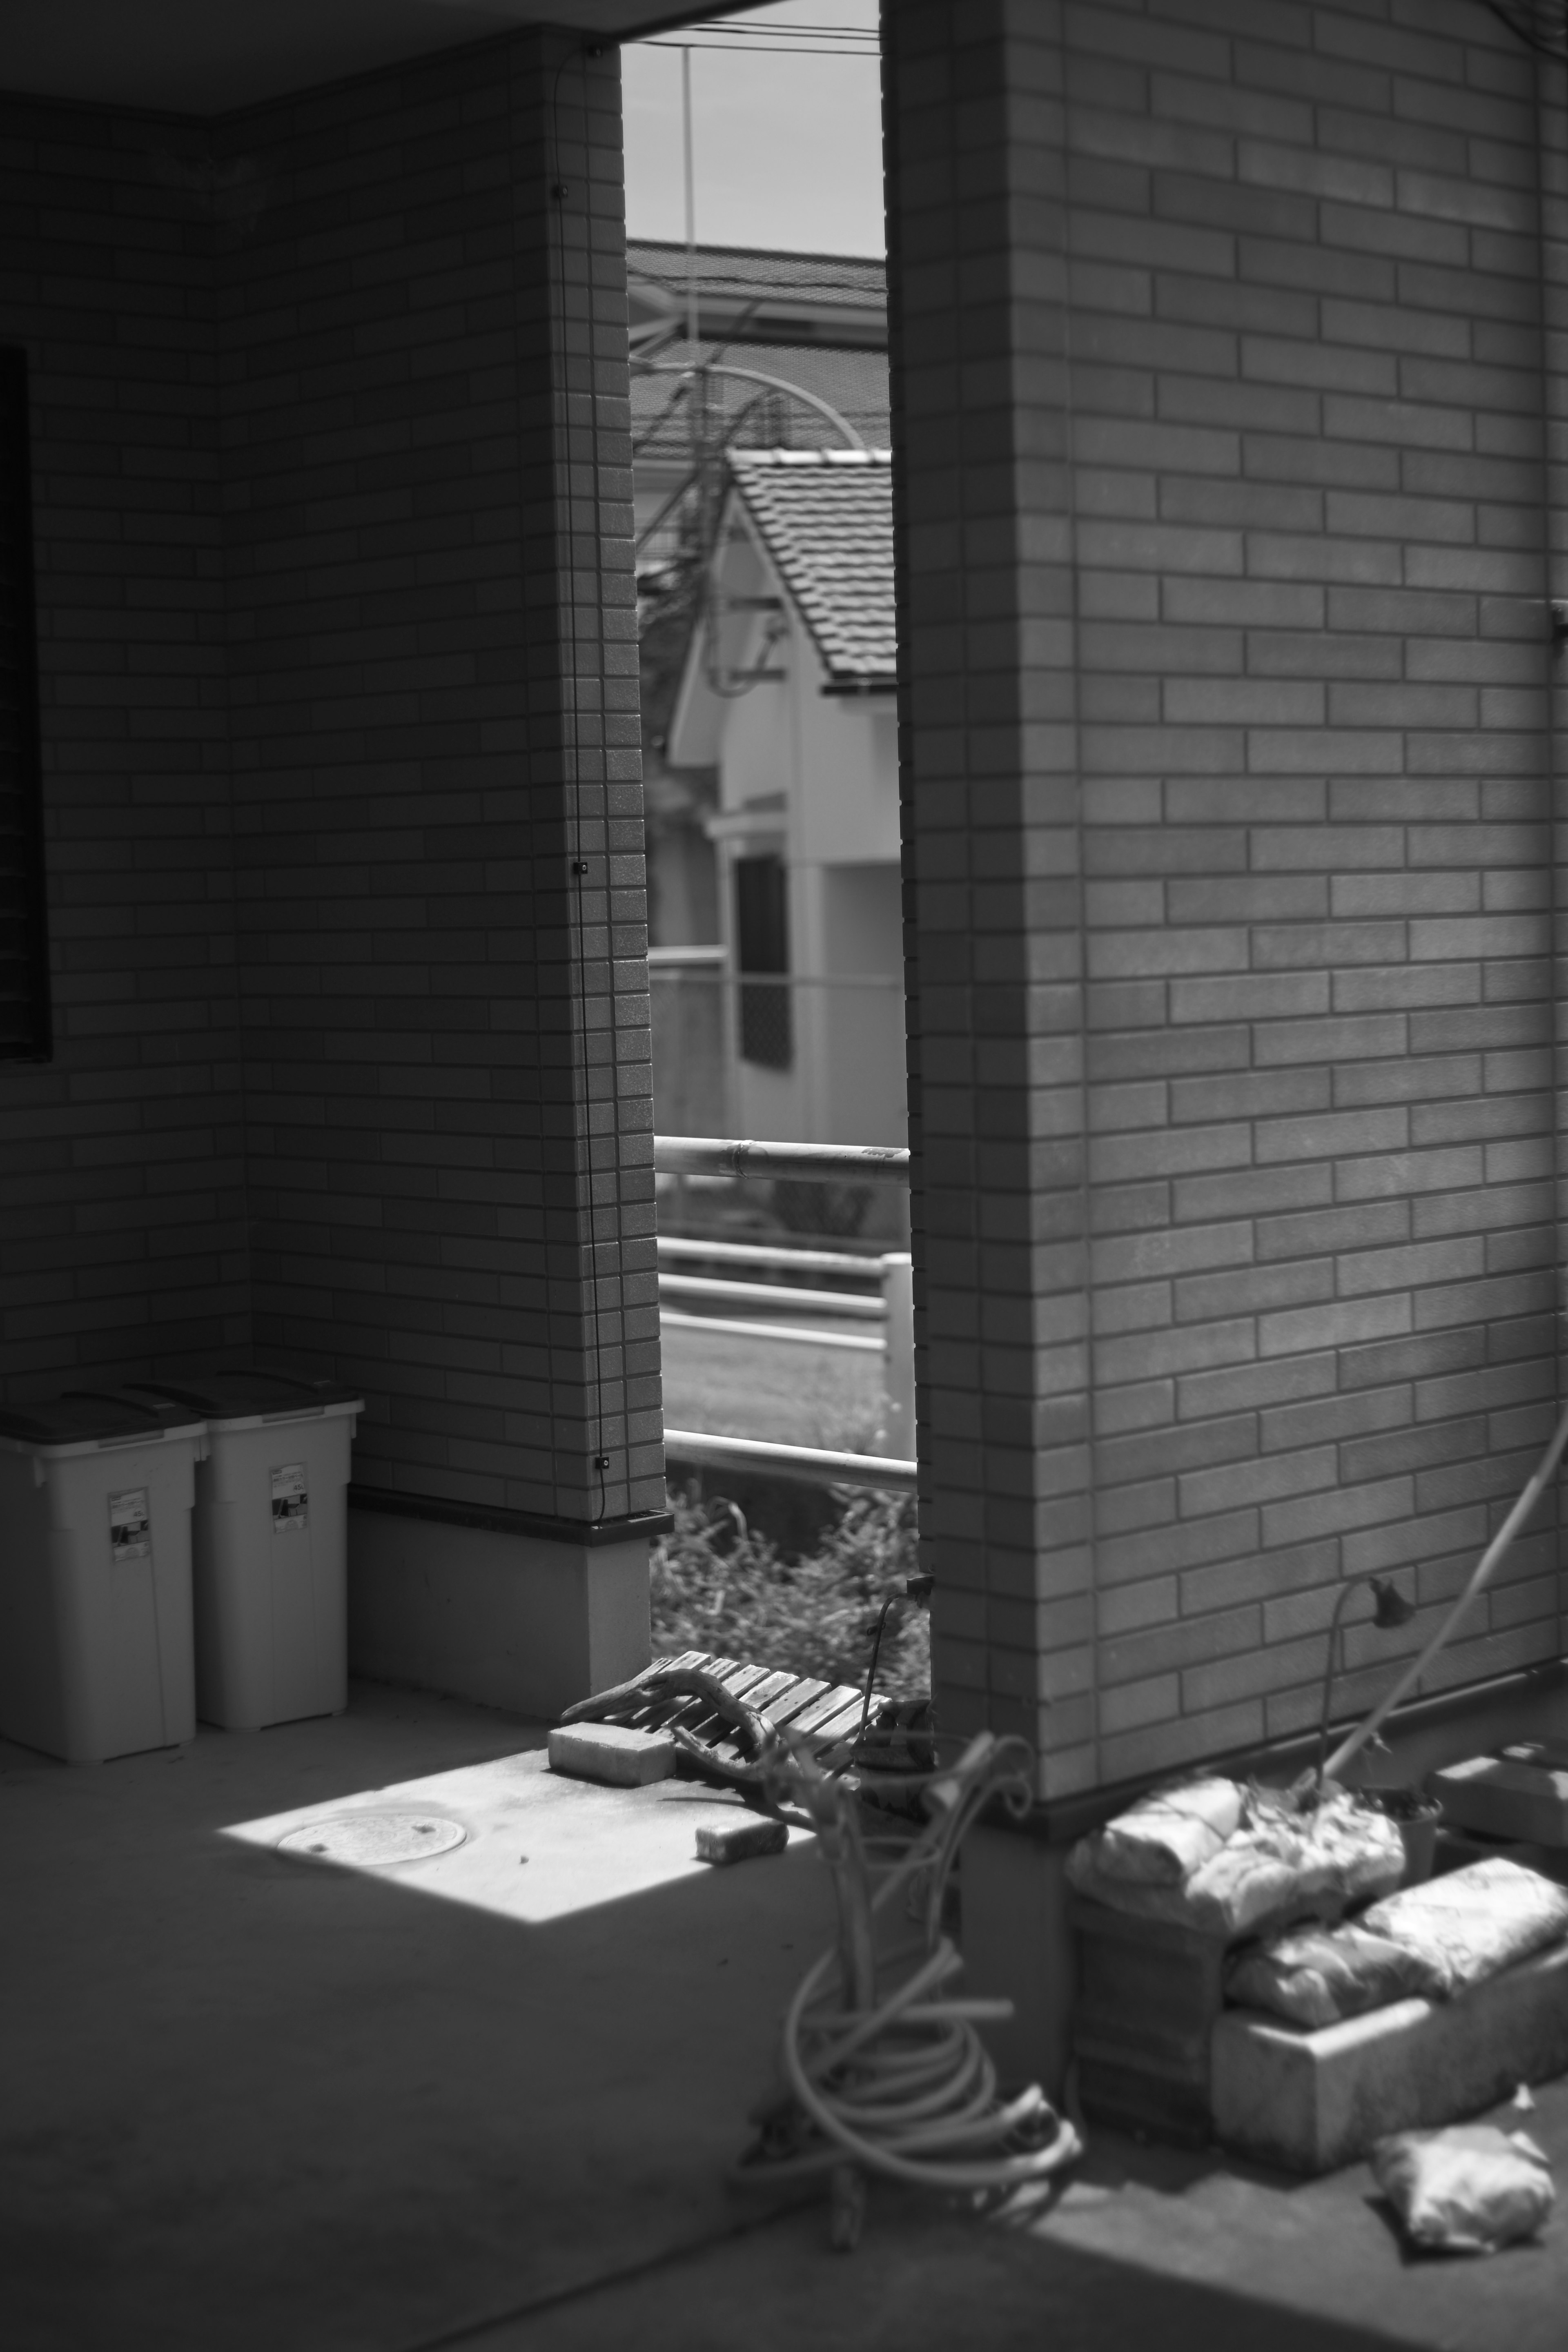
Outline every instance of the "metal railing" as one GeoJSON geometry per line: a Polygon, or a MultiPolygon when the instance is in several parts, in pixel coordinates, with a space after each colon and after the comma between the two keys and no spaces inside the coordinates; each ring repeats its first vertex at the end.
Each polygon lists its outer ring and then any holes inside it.
{"type": "MultiPolygon", "coordinates": [[[[808,1289],[790,1283],[750,1282],[660,1272],[659,1287],[661,1297],[709,1297],[714,1299],[840,1315],[847,1318],[886,1320],[887,1309],[882,1298],[861,1297],[845,1292],[808,1289]]],[[[874,1269],[880,1273],[880,1260],[874,1269]]],[[[880,1340],[867,1343],[881,1346],[880,1340]]]]}
{"type": "Polygon", "coordinates": [[[699,1466],[747,1469],[816,1485],[841,1485],[903,1494],[916,1492],[917,1464],[911,1459],[862,1455],[763,1441],[667,1429],[665,1438],[667,1452],[677,1459],[699,1466]]]}
{"type": "MultiPolygon", "coordinates": [[[[790,1282],[752,1282],[666,1271],[661,1265],[658,1280],[662,1323],[668,1328],[691,1328],[890,1356],[889,1338],[858,1331],[730,1318],[708,1313],[689,1313],[665,1304],[666,1299],[712,1299],[716,1304],[839,1317],[848,1321],[889,1321],[888,1266],[900,1263],[896,1258],[789,1249],[773,1245],[712,1244],[724,1253],[720,1264],[746,1263],[780,1271],[844,1271],[878,1285],[877,1297],[804,1287],[790,1282]]],[[[706,1255],[708,1246],[690,1240],[658,1239],[660,1257],[678,1252],[688,1259],[706,1255]]]]}
{"type": "MultiPolygon", "coordinates": [[[[879,1286],[879,1297],[808,1288],[786,1282],[754,1282],[659,1269],[661,1322],[668,1327],[880,1353],[884,1360],[885,1427],[888,1440],[902,1451],[891,1455],[866,1455],[714,1433],[666,1429],[667,1453],[699,1466],[743,1468],[808,1481],[908,1493],[915,1489],[912,1275],[908,1253],[858,1254],[678,1236],[659,1236],[660,1259],[848,1277],[879,1286]],[[663,1302],[675,1297],[883,1323],[881,1335],[683,1311],[663,1302]]],[[[875,1147],[824,1146],[686,1137],[655,1137],[655,1163],[658,1172],[714,1176],[773,1175],[810,1181],[908,1184],[908,1150],[875,1147]]]]}
{"type": "Polygon", "coordinates": [[[907,1149],[862,1146],[823,1146],[785,1142],[655,1136],[655,1168],[657,1173],[728,1176],[772,1176],[811,1181],[895,1184],[908,1187],[910,1155],[907,1149]]]}
{"type": "Polygon", "coordinates": [[[661,1234],[657,1244],[661,1257],[770,1265],[794,1272],[858,1276],[873,1274],[879,1261],[875,1254],[822,1250],[749,1243],[730,1243],[701,1238],[661,1234]]]}

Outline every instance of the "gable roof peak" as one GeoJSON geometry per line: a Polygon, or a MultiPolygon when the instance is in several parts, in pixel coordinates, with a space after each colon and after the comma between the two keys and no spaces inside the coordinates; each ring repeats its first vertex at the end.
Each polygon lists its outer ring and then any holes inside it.
{"type": "Polygon", "coordinates": [[[793,604],[801,614],[827,674],[828,690],[861,691],[892,686],[896,677],[891,463],[888,450],[733,450],[729,459],[733,493],[793,604]]]}

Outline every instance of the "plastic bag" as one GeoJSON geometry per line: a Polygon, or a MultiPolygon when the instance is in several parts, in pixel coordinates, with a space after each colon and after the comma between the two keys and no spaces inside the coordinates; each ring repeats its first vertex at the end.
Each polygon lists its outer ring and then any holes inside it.
{"type": "Polygon", "coordinates": [[[1111,1877],[1142,1884],[1176,1885],[1209,1859],[1240,1826],[1243,1815],[1243,1792],[1233,1780],[1213,1778],[1153,1793],[1107,1825],[1100,1836],[1097,1859],[1100,1871],[1111,1877]]]}
{"type": "Polygon", "coordinates": [[[1504,1857],[1491,1857],[1375,1903],[1363,1916],[1361,1925],[1425,1957],[1442,1976],[1448,1993],[1458,1993],[1561,1939],[1568,1930],[1568,1890],[1504,1857]]]}
{"type": "Polygon", "coordinates": [[[1234,2004],[1263,2010],[1309,2030],[1322,2027],[1412,1996],[1440,1998],[1446,1990],[1443,1977],[1424,1957],[1349,1923],[1333,1928],[1316,1925],[1291,1929],[1238,1953],[1226,1968],[1225,1995],[1234,2004]]]}
{"type": "Polygon", "coordinates": [[[1410,2239],[1420,2247],[1484,2253],[1535,2235],[1551,2209],[1555,2195],[1549,2163],[1542,2151],[1524,2133],[1506,2133],[1493,2126],[1469,2124],[1430,2134],[1403,2133],[1379,2140],[1372,2152],[1372,2168],[1379,2186],[1393,2203],[1410,2239]]]}

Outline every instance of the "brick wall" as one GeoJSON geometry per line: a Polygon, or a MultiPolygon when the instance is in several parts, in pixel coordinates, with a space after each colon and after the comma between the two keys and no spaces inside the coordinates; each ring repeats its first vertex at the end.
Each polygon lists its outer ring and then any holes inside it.
{"type": "Polygon", "coordinates": [[[309,1351],[368,1392],[355,1472],[366,1483],[584,1519],[662,1506],[617,61],[534,34],[230,120],[217,138],[218,184],[234,197],[220,260],[224,476],[258,1339],[285,1355],[309,1351]]]}
{"type": "MultiPolygon", "coordinates": [[[[925,1171],[914,1203],[928,1530],[940,1576],[938,1668],[948,1719],[1019,1727],[1041,1742],[1049,1794],[1299,1731],[1314,1715],[1328,1616],[1344,1576],[1387,1569],[1424,1607],[1405,1638],[1352,1631],[1342,1706],[1368,1696],[1460,1582],[1543,1442],[1555,1409],[1552,901],[1534,65],[1493,17],[1461,0],[1300,5],[1203,0],[1077,8],[934,0],[888,15],[896,444],[903,449],[907,899],[920,938],[911,1089],[925,1171]]],[[[1465,1681],[1557,1654],[1563,1643],[1555,1532],[1527,1537],[1436,1678],[1465,1681]]]]}
{"type": "Polygon", "coordinates": [[[356,1473],[368,1484],[586,1521],[662,1506],[617,60],[532,33],[208,124],[6,100],[0,116],[7,211],[0,335],[31,354],[48,871],[58,1055],[49,1066],[0,1066],[0,1379],[17,1395],[171,1369],[251,1345],[365,1388],[356,1473]]]}
{"type": "Polygon", "coordinates": [[[0,341],[28,353],[55,1058],[48,1065],[0,1064],[0,1390],[16,1399],[146,1370],[152,1360],[246,1344],[248,1312],[224,688],[211,255],[204,134],[196,126],[9,98],[0,101],[5,245],[0,265],[0,341]]]}

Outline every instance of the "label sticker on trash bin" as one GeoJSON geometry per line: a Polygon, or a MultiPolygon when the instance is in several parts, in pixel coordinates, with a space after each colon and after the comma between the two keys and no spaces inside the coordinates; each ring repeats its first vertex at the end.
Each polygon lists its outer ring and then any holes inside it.
{"type": "Polygon", "coordinates": [[[136,1489],[109,1495],[109,1509],[112,1559],[117,1562],[150,1558],[150,1520],[147,1489],[136,1489]]]}
{"type": "Polygon", "coordinates": [[[308,1531],[308,1496],[306,1465],[295,1464],[274,1467],[271,1472],[271,1502],[273,1531],[276,1536],[300,1533],[308,1531]]]}

